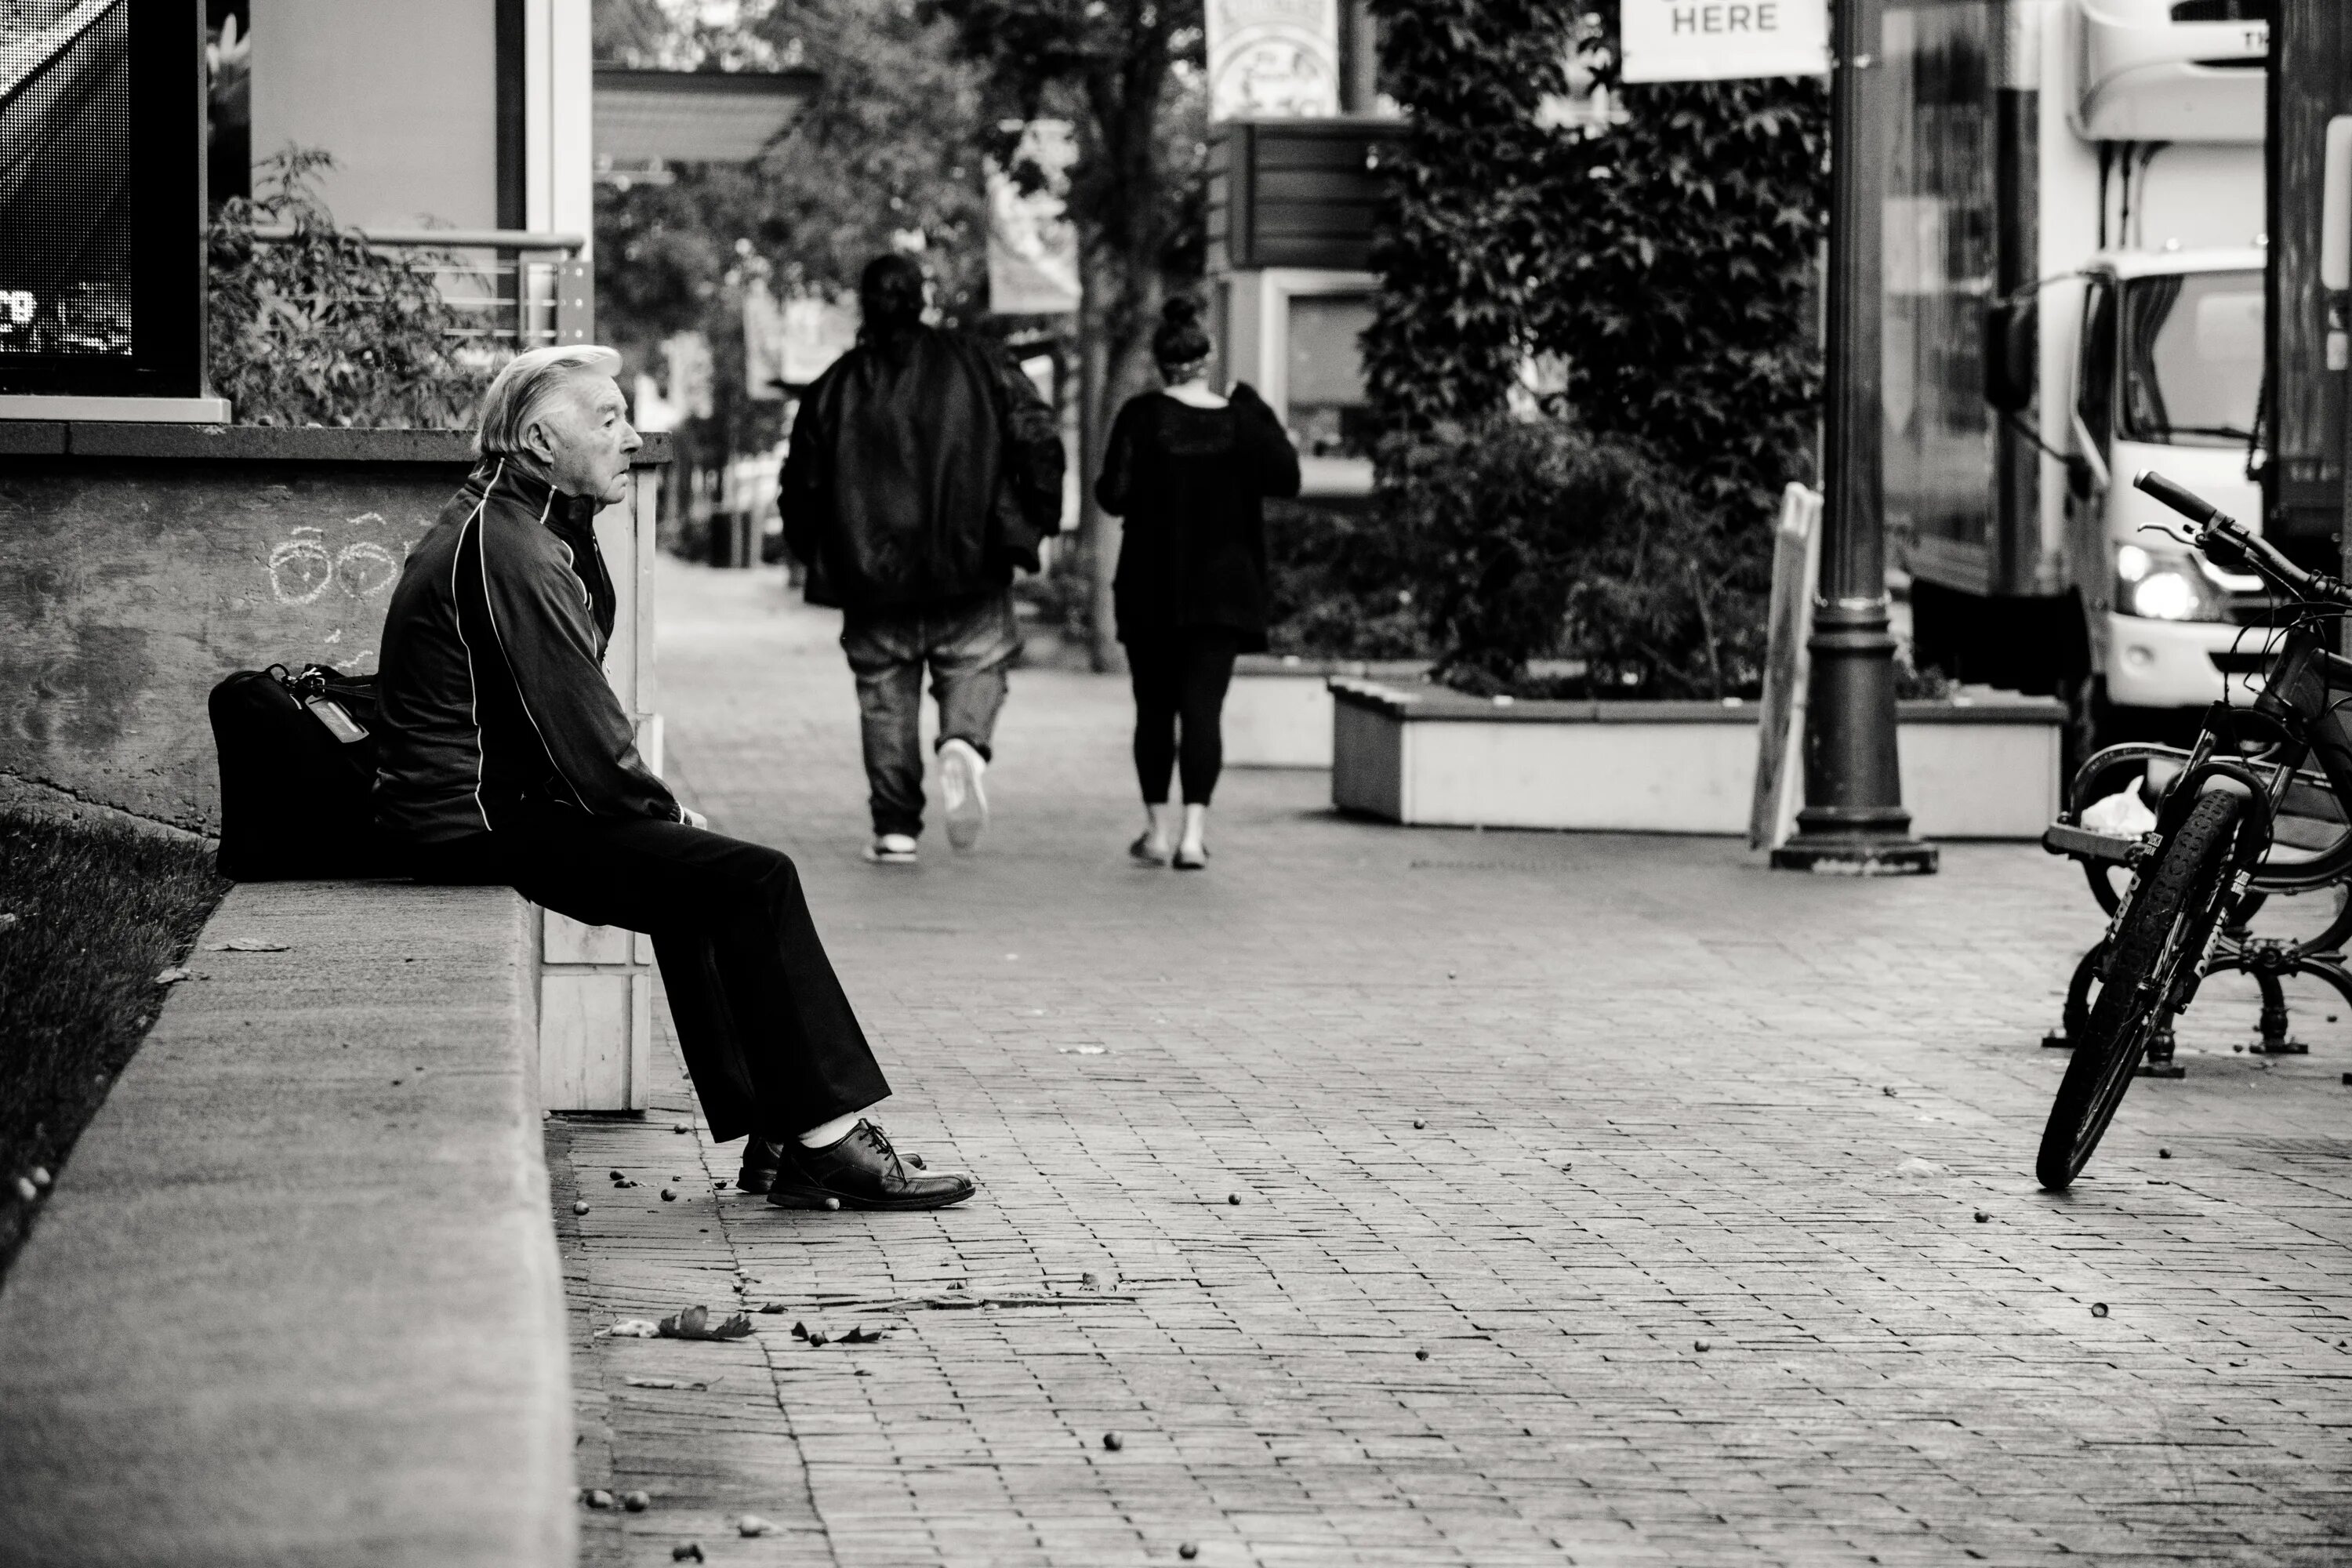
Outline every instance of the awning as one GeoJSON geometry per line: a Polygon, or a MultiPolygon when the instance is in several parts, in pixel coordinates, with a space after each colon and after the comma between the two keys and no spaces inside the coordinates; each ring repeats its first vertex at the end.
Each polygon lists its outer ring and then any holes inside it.
{"type": "Polygon", "coordinates": [[[820,72],[804,68],[773,72],[684,72],[599,66],[593,75],[594,152],[599,160],[625,164],[654,161],[740,163],[753,160],[786,127],[820,82],[820,72]]]}

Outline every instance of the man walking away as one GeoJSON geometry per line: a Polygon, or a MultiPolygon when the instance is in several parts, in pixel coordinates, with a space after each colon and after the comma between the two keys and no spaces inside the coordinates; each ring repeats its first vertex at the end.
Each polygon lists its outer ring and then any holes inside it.
{"type": "Polygon", "coordinates": [[[788,549],[807,568],[807,602],[844,609],[843,646],[856,680],[873,831],[867,859],[898,865],[915,861],[925,802],[919,720],[925,666],[939,709],[941,790],[950,844],[969,849],[988,820],[983,781],[1010,665],[1021,646],[1010,590],[1013,568],[1038,569],[1038,542],[1059,531],[1064,455],[1053,413],[1009,356],[983,340],[923,324],[923,278],[914,261],[895,253],[870,261],[860,277],[860,340],[808,389],[793,429],[779,496],[788,549]]]}
{"type": "Polygon", "coordinates": [[[689,1073],[715,1140],[750,1135],[739,1184],[792,1208],[930,1209],[962,1201],[974,1191],[968,1178],[909,1171],[863,1110],[891,1092],[823,948],[793,861],[773,849],[712,833],[646,767],[600,664],[614,626],[616,596],[592,529],[597,510],[625,496],[637,437],[614,378],[621,356],[605,347],[570,345],[530,350],[509,363],[486,394],[474,471],[408,556],[391,598],[381,648],[377,817],[422,882],[502,884],[574,920],[650,933],[689,1073]]]}

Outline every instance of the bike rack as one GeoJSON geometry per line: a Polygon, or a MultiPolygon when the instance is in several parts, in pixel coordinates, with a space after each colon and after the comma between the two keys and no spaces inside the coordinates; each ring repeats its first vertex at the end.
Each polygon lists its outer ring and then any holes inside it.
{"type": "MultiPolygon", "coordinates": [[[[2283,982],[2307,974],[2327,984],[2352,1008],[2352,971],[2343,949],[2352,938],[2352,898],[2347,898],[2326,930],[2305,942],[2255,936],[2249,923],[2267,900],[2266,880],[2274,891],[2312,890],[2352,881],[2352,864],[2340,870],[2329,867],[2315,877],[2306,868],[2266,877],[2258,871],[2253,890],[2241,907],[2237,923],[2224,927],[2207,974],[2243,973],[2254,980],[2262,999],[2258,1040],[2245,1047],[2251,1055],[2307,1055],[2309,1045],[2294,1039],[2283,982]]],[[[2187,753],[2172,748],[2136,744],[2107,749],[2085,763],[2073,780],[2068,811],[2042,836],[2045,850],[2074,859],[2083,867],[2095,894],[2105,888],[2107,870],[2117,866],[2138,866],[2155,848],[2154,836],[2129,837],[2102,833],[2079,826],[2083,794],[2090,784],[2122,763],[2159,760],[2185,763],[2187,753]]],[[[2044,1048],[2070,1049],[2074,1035],[2087,1026],[2092,987],[2102,982],[2106,943],[2104,936],[2079,961],[2070,979],[2059,1029],[2043,1037],[2044,1048]]],[[[2137,1071],[2140,1077],[2179,1079],[2186,1071],[2174,1058],[2174,1037],[2168,1026],[2156,1037],[2137,1071]]],[[[2346,1072],[2342,1082],[2352,1086],[2352,1072],[2346,1072]]]]}

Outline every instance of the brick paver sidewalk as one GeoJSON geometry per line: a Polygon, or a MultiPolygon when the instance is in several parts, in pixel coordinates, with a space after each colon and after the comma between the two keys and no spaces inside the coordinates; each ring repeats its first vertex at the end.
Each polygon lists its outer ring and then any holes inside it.
{"type": "Polygon", "coordinates": [[[971,1205],[935,1215],[790,1215],[727,1190],[737,1150],[707,1143],[680,1082],[648,1122],[568,1121],[551,1132],[580,1358],[583,1483],[649,1492],[648,1511],[588,1515],[591,1561],[664,1563],[688,1539],[713,1563],[1103,1565],[1172,1562],[1192,1542],[1202,1564],[2250,1563],[2352,1562],[2352,1315],[2349,1030],[2297,997],[2313,1056],[2268,1063],[2230,1052],[2253,1024],[2251,991],[2216,984],[2183,1032],[2184,1082],[2141,1084],[2074,1196],[2040,1194],[2030,1157],[2063,1058],[2036,1047],[2095,914],[2070,868],[2029,847],[1951,847],[1938,879],[1864,884],[1776,875],[1716,841],[1402,830],[1333,817],[1323,774],[1229,774],[1204,876],[1135,869],[1121,683],[1044,670],[1018,676],[989,784],[998,817],[978,854],[955,858],[934,832],[919,869],[866,867],[851,690],[825,616],[788,603],[772,573],[718,574],[664,563],[662,662],[674,774],[723,829],[789,848],[898,1092],[884,1113],[894,1136],[984,1184],[971,1205]],[[615,1319],[733,1301],[740,1283],[761,1332],[727,1346],[591,1337],[615,1319]],[[821,1332],[881,1328],[879,1344],[812,1348],[787,1332],[796,1320],[821,1332]],[[746,1540],[729,1522],[749,1511],[776,1529],[746,1540]]]}

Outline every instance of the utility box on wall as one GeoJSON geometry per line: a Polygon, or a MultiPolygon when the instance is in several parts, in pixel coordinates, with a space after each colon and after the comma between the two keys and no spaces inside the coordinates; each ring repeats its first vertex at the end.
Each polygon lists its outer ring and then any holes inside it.
{"type": "Polygon", "coordinates": [[[1238,120],[1213,127],[1209,154],[1208,258],[1212,273],[1286,268],[1360,271],[1368,267],[1374,213],[1381,194],[1380,160],[1403,133],[1400,121],[1368,118],[1238,120]]]}
{"type": "Polygon", "coordinates": [[[1371,490],[1370,428],[1358,340],[1370,320],[1376,282],[1368,267],[1383,160],[1403,132],[1395,119],[1357,117],[1237,120],[1213,126],[1208,200],[1208,247],[1214,331],[1226,374],[1256,388],[1282,421],[1301,458],[1303,496],[1326,503],[1358,504],[1371,490]]]}

